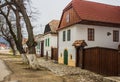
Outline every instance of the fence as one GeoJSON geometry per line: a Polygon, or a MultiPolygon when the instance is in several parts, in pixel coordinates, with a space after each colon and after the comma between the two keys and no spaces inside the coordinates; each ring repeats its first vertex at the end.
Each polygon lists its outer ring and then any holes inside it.
{"type": "Polygon", "coordinates": [[[111,49],[105,48],[95,47],[93,48],[89,48],[84,50],[84,69],[86,69],[100,74],[107,75],[111,75],[109,76],[116,75],[114,76],[120,75],[120,52],[119,54],[118,50],[111,49]]]}

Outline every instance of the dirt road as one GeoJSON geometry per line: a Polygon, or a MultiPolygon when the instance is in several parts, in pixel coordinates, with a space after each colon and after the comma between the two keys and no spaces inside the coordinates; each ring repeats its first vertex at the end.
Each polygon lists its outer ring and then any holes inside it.
{"type": "Polygon", "coordinates": [[[4,60],[9,67],[12,71],[13,72],[10,76],[6,77],[4,82],[11,82],[9,81],[13,82],[11,81],[22,82],[63,82],[64,79],[61,77],[59,77],[55,75],[51,72],[45,68],[43,68],[40,70],[34,70],[28,69],[28,66],[23,64],[21,61],[21,59],[18,55],[17,57],[6,55],[0,55],[0,59],[4,60]]]}

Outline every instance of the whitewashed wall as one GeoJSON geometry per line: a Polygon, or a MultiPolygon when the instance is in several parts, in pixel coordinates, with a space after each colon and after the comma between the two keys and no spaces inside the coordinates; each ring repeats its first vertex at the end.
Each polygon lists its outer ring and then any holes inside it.
{"type": "Polygon", "coordinates": [[[67,28],[60,30],[58,35],[59,37],[59,41],[58,45],[59,43],[59,48],[58,53],[59,51],[59,58],[61,53],[63,55],[65,49],[69,50],[68,51],[68,55],[69,57],[71,53],[74,61],[76,59],[75,56],[76,51],[75,50],[74,46],[72,46],[73,42],[76,40],[85,40],[85,42],[86,42],[88,46],[84,48],[95,47],[97,47],[95,46],[110,48],[117,49],[119,44],[120,44],[120,39],[119,42],[113,42],[113,30],[119,30],[120,33],[120,28],[110,27],[99,26],[89,25],[76,24],[76,25],[71,26],[67,28]],[[94,28],[95,30],[95,40],[93,41],[88,41],[88,28],[94,28]],[[67,30],[71,29],[69,30],[71,30],[71,41],[67,41],[67,30]],[[63,31],[66,31],[66,41],[63,42],[63,31]],[[107,36],[107,32],[109,32],[112,34],[109,36],[107,36]]]}
{"type": "Polygon", "coordinates": [[[46,34],[44,37],[44,54],[45,56],[47,51],[48,52],[48,56],[51,57],[51,47],[56,48],[57,48],[57,35],[55,34],[46,34]],[[45,46],[46,40],[47,39],[49,38],[50,42],[49,48],[48,46],[45,46]]]}
{"type": "Polygon", "coordinates": [[[38,43],[36,47],[36,53],[39,57],[41,53],[40,54],[41,50],[41,41],[44,40],[44,36],[42,36],[35,41],[38,43]],[[38,45],[40,48],[39,50],[37,47],[38,45]]]}

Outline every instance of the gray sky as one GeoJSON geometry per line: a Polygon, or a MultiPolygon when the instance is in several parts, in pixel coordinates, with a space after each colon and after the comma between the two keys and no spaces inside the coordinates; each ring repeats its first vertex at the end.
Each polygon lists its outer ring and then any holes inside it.
{"type": "MultiPolygon", "coordinates": [[[[62,11],[65,7],[71,0],[32,0],[32,6],[35,7],[37,12],[39,12],[39,15],[38,13],[35,23],[34,21],[34,25],[36,25],[36,29],[35,27],[34,30],[35,34],[38,34],[43,32],[45,25],[53,19],[55,19],[60,20],[60,19],[62,12],[62,11]]],[[[120,0],[90,0],[88,1],[93,1],[103,3],[114,5],[120,5],[120,0]]]]}

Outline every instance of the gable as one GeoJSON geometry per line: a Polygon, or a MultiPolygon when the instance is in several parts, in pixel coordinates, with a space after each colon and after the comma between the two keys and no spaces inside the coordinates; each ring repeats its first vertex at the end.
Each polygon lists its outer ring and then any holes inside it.
{"type": "Polygon", "coordinates": [[[51,31],[50,26],[48,23],[45,27],[44,34],[45,34],[51,31]]]}
{"type": "Polygon", "coordinates": [[[76,23],[80,21],[80,18],[79,17],[73,8],[68,9],[67,11],[63,12],[63,16],[61,18],[60,25],[59,23],[59,28],[62,28],[76,23]]]}
{"type": "Polygon", "coordinates": [[[63,12],[60,22],[58,29],[59,29],[70,26],[71,25],[78,23],[85,24],[97,25],[108,26],[115,26],[119,27],[120,25],[120,7],[116,6],[109,5],[100,3],[93,2],[82,0],[72,0],[72,2],[71,2],[67,5],[63,11],[63,12]],[[68,16],[67,18],[68,13],[70,15],[69,18],[69,22],[67,22],[68,20],[67,21],[68,16]]]}

